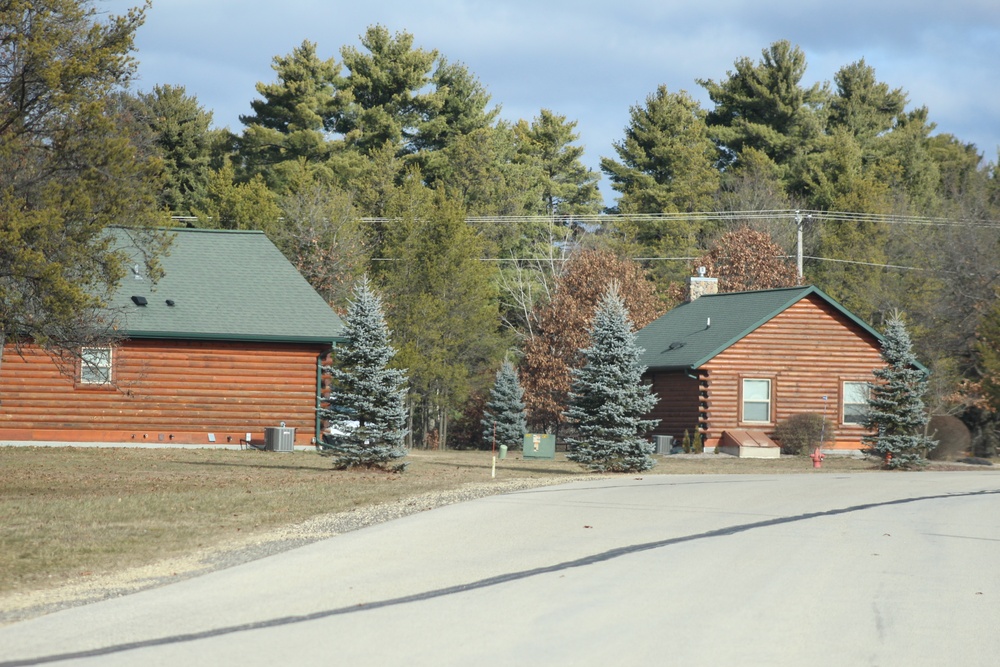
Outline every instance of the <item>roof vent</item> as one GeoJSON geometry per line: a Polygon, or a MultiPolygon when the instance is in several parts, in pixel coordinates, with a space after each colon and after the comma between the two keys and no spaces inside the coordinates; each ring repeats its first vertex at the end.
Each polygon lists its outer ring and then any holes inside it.
{"type": "Polygon", "coordinates": [[[671,343],[670,343],[667,349],[670,351],[676,350],[684,346],[685,344],[686,343],[680,341],[676,341],[671,343]]]}
{"type": "Polygon", "coordinates": [[[146,306],[148,302],[146,298],[147,297],[135,295],[130,298],[136,306],[146,306]]]}
{"type": "Polygon", "coordinates": [[[171,307],[175,306],[175,301],[171,299],[166,299],[165,303],[166,303],[167,306],[171,307]]]}

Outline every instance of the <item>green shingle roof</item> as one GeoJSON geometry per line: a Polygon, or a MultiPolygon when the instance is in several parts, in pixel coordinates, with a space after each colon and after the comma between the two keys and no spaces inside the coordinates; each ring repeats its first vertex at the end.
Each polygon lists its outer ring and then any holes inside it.
{"type": "Polygon", "coordinates": [[[881,335],[815,286],[800,287],[706,295],[676,307],[645,327],[637,333],[637,345],[645,350],[640,361],[651,370],[695,369],[701,366],[789,307],[811,294],[816,294],[877,339],[882,340],[881,335]]]}
{"type": "MultiPolygon", "coordinates": [[[[344,325],[339,317],[262,232],[178,229],[169,231],[174,236],[168,255],[159,259],[165,275],[153,285],[140,260],[119,285],[110,305],[119,312],[122,330],[130,338],[260,341],[330,343],[342,338],[344,325]],[[136,305],[132,296],[146,298],[146,305],[136,305]]],[[[123,248],[130,248],[127,235],[121,230],[113,230],[123,248]]]]}

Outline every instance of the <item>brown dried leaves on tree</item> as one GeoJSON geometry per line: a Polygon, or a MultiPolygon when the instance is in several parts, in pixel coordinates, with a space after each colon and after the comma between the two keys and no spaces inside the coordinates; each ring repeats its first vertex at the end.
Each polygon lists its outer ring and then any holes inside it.
{"type": "Polygon", "coordinates": [[[694,262],[696,267],[705,267],[709,276],[719,278],[719,292],[732,292],[791,287],[799,284],[795,265],[787,259],[785,251],[774,242],[770,234],[746,227],[742,227],[725,234],[713,245],[709,252],[694,262]]]}
{"type": "Polygon", "coordinates": [[[521,369],[521,379],[531,426],[545,428],[561,423],[571,384],[571,369],[579,366],[583,360],[580,350],[589,345],[588,333],[598,301],[612,282],[617,282],[635,330],[642,328],[663,313],[663,306],[656,295],[655,287],[646,277],[640,266],[609,251],[587,250],[575,254],[567,263],[562,273],[557,279],[552,299],[534,309],[532,316],[535,321],[534,334],[526,341],[521,369]]]}

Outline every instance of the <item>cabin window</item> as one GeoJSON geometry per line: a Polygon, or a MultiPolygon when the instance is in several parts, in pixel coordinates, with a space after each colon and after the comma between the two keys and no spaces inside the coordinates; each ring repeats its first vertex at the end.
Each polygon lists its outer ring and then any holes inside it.
{"type": "Polygon", "coordinates": [[[863,423],[866,411],[869,394],[868,382],[851,381],[843,382],[842,403],[842,423],[847,424],[855,424],[859,425],[863,423]]]}
{"type": "Polygon", "coordinates": [[[749,422],[769,423],[771,419],[771,379],[743,379],[742,384],[742,421],[749,422]]]}
{"type": "Polygon", "coordinates": [[[80,362],[80,374],[79,379],[81,384],[100,385],[111,383],[112,355],[111,348],[98,348],[82,348],[80,362]]]}

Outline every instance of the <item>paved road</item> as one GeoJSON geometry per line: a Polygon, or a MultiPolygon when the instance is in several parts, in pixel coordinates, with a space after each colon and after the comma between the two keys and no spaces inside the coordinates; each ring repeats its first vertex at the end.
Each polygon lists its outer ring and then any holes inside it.
{"type": "Polygon", "coordinates": [[[583,482],[498,496],[434,510],[306,546],[274,557],[126,597],[63,611],[0,629],[0,666],[23,665],[268,665],[946,665],[997,665],[1000,659],[1000,472],[979,471],[751,476],[645,476],[583,482]]]}

